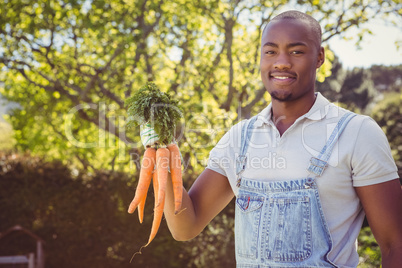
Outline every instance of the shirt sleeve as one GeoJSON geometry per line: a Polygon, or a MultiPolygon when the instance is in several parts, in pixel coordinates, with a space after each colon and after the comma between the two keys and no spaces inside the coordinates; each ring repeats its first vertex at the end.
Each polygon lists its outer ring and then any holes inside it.
{"type": "Polygon", "coordinates": [[[351,158],[352,172],[353,186],[358,187],[381,183],[398,178],[397,168],[394,160],[392,156],[390,147],[387,138],[382,130],[372,118],[366,117],[363,121],[358,133],[354,150],[351,158]]]}
{"type": "Polygon", "coordinates": [[[235,193],[236,193],[236,186],[235,188],[237,178],[236,175],[236,158],[239,153],[240,147],[241,127],[245,121],[242,121],[234,126],[224,135],[210,152],[208,161],[207,168],[214,171],[227,177],[235,193]]]}

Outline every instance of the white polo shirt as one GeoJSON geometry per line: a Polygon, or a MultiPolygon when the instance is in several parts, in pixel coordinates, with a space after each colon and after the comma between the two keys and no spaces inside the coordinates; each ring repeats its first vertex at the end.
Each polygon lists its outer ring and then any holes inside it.
{"type": "MultiPolygon", "coordinates": [[[[329,257],[331,261],[343,267],[356,267],[359,260],[356,250],[356,240],[365,216],[354,187],[366,186],[383,182],[398,178],[397,168],[391,154],[389,144],[386,137],[381,129],[374,120],[367,116],[357,115],[348,124],[338,141],[329,160],[329,165],[322,175],[316,180],[324,213],[333,241],[333,249],[329,257]]],[[[247,153],[247,164],[243,176],[250,179],[269,181],[283,181],[304,178],[308,176],[307,168],[311,157],[317,157],[339,119],[347,111],[331,103],[318,92],[316,100],[309,112],[297,119],[291,127],[284,132],[281,136],[271,119],[271,104],[260,113],[255,123],[247,153]]],[[[211,151],[207,168],[219,173],[227,177],[236,196],[238,192],[236,170],[236,159],[240,151],[241,128],[245,120],[231,128],[211,151]]]]}

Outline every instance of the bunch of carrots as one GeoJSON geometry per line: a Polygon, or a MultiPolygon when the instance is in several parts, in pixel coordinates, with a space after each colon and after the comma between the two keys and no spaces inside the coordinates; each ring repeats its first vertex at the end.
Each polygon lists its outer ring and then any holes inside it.
{"type": "Polygon", "coordinates": [[[138,210],[139,220],[142,224],[145,203],[149,186],[152,179],[155,196],[154,217],[151,232],[148,242],[145,246],[149,245],[156,235],[160,225],[164,209],[166,188],[168,177],[168,169],[170,168],[174,194],[175,204],[175,215],[181,210],[182,196],[182,189],[181,159],[178,146],[172,143],[165,147],[161,147],[157,149],[150,147],[146,149],[141,166],[139,181],[137,187],[134,198],[131,203],[128,210],[129,213],[133,213],[138,206],[138,210]]]}
{"type": "Polygon", "coordinates": [[[128,126],[135,126],[153,123],[152,125],[159,138],[151,144],[147,144],[141,165],[139,179],[134,197],[129,206],[128,212],[133,213],[138,206],[139,223],[143,223],[144,209],[145,203],[149,187],[152,180],[153,184],[155,198],[154,207],[154,217],[151,232],[148,242],[144,247],[148,246],[155,237],[160,226],[163,214],[165,202],[165,198],[169,169],[171,174],[175,204],[175,214],[179,213],[181,209],[183,188],[181,168],[181,158],[179,149],[176,143],[173,142],[173,132],[177,122],[181,116],[181,112],[176,101],[169,95],[160,91],[154,83],[149,82],[125,102],[128,107],[128,126]]]}

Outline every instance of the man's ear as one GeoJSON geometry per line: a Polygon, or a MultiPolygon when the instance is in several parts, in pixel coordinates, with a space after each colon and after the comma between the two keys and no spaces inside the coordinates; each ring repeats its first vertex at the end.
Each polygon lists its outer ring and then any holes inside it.
{"type": "Polygon", "coordinates": [[[324,47],[321,46],[319,50],[318,56],[317,59],[317,63],[316,68],[322,67],[321,66],[325,61],[325,52],[324,47]]]}

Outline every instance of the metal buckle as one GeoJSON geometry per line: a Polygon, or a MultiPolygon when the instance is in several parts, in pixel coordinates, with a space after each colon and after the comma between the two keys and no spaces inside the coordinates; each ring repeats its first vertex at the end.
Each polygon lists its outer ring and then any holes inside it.
{"type": "Polygon", "coordinates": [[[310,162],[311,165],[309,166],[308,171],[313,173],[319,176],[321,176],[324,171],[327,167],[328,166],[328,162],[327,162],[315,157],[311,157],[310,162]],[[318,168],[319,170],[319,172],[318,172],[312,168],[312,166],[318,168]]]}

